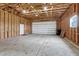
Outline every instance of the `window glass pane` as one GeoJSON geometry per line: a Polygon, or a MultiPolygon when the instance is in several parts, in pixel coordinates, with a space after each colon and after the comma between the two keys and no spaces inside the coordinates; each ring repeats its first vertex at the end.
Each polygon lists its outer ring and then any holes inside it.
{"type": "Polygon", "coordinates": [[[70,27],[73,28],[77,28],[77,15],[74,15],[74,16],[70,18],[70,27]]]}

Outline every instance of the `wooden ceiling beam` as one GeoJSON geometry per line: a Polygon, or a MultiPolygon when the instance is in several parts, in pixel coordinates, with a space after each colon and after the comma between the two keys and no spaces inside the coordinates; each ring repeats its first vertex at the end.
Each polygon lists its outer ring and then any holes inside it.
{"type": "Polygon", "coordinates": [[[59,18],[63,14],[70,4],[59,4],[57,3],[57,4],[52,3],[52,5],[49,4],[43,4],[41,3],[40,5],[38,2],[36,5],[35,3],[28,4],[28,3],[13,3],[13,4],[4,4],[0,6],[2,9],[6,9],[8,11],[12,12],[13,13],[22,17],[27,18],[27,19],[37,19],[38,18],[38,19],[41,19],[44,18],[45,19],[45,18],[51,18],[52,17],[52,18],[55,18],[56,15],[56,18],[59,18]],[[22,10],[26,10],[26,11],[29,10],[29,13],[24,13],[24,14],[22,14],[22,10]],[[48,8],[46,11],[45,10],[43,10],[43,7],[46,5],[48,8]],[[17,8],[20,8],[20,11],[19,10],[17,10],[17,8]],[[38,16],[35,16],[35,14],[38,14],[38,16]],[[31,8],[32,5],[34,8],[31,8]],[[53,8],[50,7],[53,6],[53,8]],[[8,8],[10,9],[8,10],[8,8]],[[12,11],[12,10],[14,10],[12,11]],[[1,6],[2,6],[2,7],[1,6]],[[18,7],[17,7],[18,6],[18,7]]]}

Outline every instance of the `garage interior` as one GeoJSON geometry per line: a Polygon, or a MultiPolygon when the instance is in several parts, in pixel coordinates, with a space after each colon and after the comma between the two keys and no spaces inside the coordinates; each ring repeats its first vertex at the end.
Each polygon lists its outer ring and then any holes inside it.
{"type": "Polygon", "coordinates": [[[77,3],[71,4],[73,3],[0,3],[0,56],[79,56],[79,21],[78,17],[79,15],[79,4],[77,3]]]}

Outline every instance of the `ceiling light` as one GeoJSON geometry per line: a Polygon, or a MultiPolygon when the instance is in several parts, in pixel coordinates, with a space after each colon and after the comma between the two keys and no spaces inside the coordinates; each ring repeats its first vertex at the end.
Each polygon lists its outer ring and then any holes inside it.
{"type": "Polygon", "coordinates": [[[27,11],[25,10],[22,11],[23,14],[28,13],[29,13],[28,9],[27,11]]]}
{"type": "Polygon", "coordinates": [[[44,10],[47,10],[47,7],[45,5],[44,10]]]}
{"type": "Polygon", "coordinates": [[[16,6],[16,8],[20,7],[21,6],[16,6]]]}
{"type": "Polygon", "coordinates": [[[34,8],[32,5],[31,8],[34,8]]]}
{"type": "Polygon", "coordinates": [[[23,10],[22,13],[26,13],[26,10],[23,10]]]}
{"type": "Polygon", "coordinates": [[[34,16],[39,16],[37,14],[34,16]]]}

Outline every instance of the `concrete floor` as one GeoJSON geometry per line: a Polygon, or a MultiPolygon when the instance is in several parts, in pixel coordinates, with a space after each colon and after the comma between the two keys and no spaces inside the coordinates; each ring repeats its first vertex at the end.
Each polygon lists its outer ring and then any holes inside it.
{"type": "Polygon", "coordinates": [[[31,35],[21,36],[13,38],[11,38],[3,40],[0,41],[0,55],[3,56],[72,56],[79,55],[79,49],[74,46],[73,45],[69,43],[69,41],[62,39],[60,37],[52,35],[37,35],[33,34],[31,35]]]}

